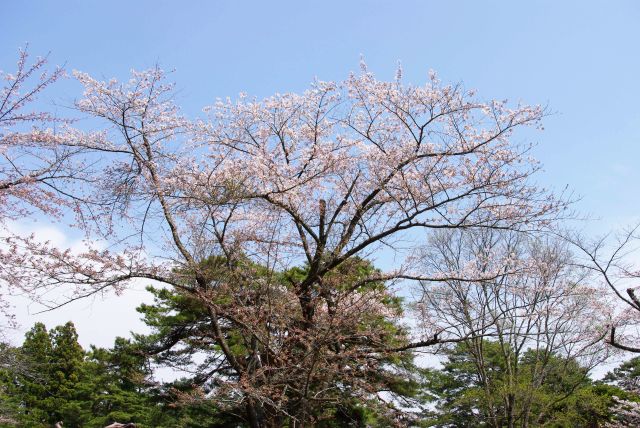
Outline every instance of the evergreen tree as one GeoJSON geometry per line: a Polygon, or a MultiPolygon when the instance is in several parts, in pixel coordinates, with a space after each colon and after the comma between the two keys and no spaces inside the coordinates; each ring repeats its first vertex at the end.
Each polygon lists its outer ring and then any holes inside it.
{"type": "Polygon", "coordinates": [[[116,338],[113,349],[106,349],[93,347],[88,354],[86,362],[86,367],[92,378],[91,405],[91,411],[92,417],[88,426],[102,427],[114,422],[128,423],[133,422],[141,426],[148,426],[154,409],[149,400],[149,391],[147,387],[147,378],[150,374],[145,365],[145,358],[137,352],[128,340],[121,338],[116,338]]]}
{"type": "Polygon", "coordinates": [[[3,344],[0,348],[3,363],[0,367],[0,426],[16,426],[26,428],[40,428],[49,427],[61,420],[65,427],[101,428],[114,422],[134,422],[139,428],[155,428],[227,426],[228,418],[220,418],[217,409],[207,402],[180,404],[179,397],[191,389],[191,384],[176,382],[166,385],[156,383],[151,380],[152,374],[147,357],[138,346],[123,338],[117,338],[112,349],[93,348],[87,354],[79,344],[75,326],[71,322],[48,331],[43,323],[37,323],[26,335],[22,346],[15,349],[3,344]]]}
{"type": "Polygon", "coordinates": [[[9,398],[8,403],[15,411],[15,419],[21,427],[38,427],[49,426],[58,421],[65,421],[65,427],[81,427],[90,415],[89,394],[92,388],[84,366],[84,352],[78,342],[74,325],[69,322],[50,331],[41,323],[37,323],[26,335],[22,346],[14,350],[15,356],[16,368],[4,368],[2,376],[2,386],[9,398]]]}
{"type": "Polygon", "coordinates": [[[20,403],[15,398],[15,376],[20,373],[24,375],[29,373],[28,367],[25,366],[19,357],[19,352],[17,348],[13,347],[6,343],[0,343],[0,426],[13,425],[17,420],[20,409],[20,403]]]}
{"type": "Polygon", "coordinates": [[[103,427],[116,421],[121,423],[134,422],[138,428],[209,427],[215,422],[217,415],[215,408],[199,403],[191,403],[191,405],[179,405],[175,385],[166,386],[152,380],[152,371],[147,357],[137,344],[123,338],[116,338],[113,349],[92,348],[88,355],[87,365],[93,379],[92,418],[86,426],[92,428],[103,427]]]}
{"type": "Polygon", "coordinates": [[[78,336],[73,323],[68,322],[64,325],[55,327],[50,332],[52,346],[49,366],[47,371],[49,378],[48,384],[51,395],[50,402],[52,407],[50,412],[54,420],[49,422],[64,421],[65,427],[82,427],[91,416],[91,396],[93,388],[93,380],[85,364],[85,352],[78,342],[78,336]]]}
{"type": "MultiPolygon", "coordinates": [[[[281,315],[263,323],[268,331],[257,333],[264,336],[271,335],[274,347],[280,347],[280,358],[305,361],[303,357],[291,355],[297,352],[309,354],[307,365],[319,364],[318,371],[313,373],[308,388],[325,393],[325,399],[310,403],[306,411],[314,426],[325,427],[352,426],[392,426],[409,424],[412,415],[397,408],[398,402],[414,407],[418,406],[418,372],[410,352],[379,353],[372,350],[399,347],[408,342],[407,332],[391,314],[401,313],[401,301],[387,293],[383,281],[372,281],[360,285],[355,298],[363,300],[377,299],[370,312],[358,312],[352,324],[341,325],[341,317],[350,317],[348,313],[336,314],[332,324],[319,327],[318,331],[330,339],[325,342],[320,341],[317,336],[309,338],[307,343],[296,345],[292,333],[301,331],[294,313],[281,315]],[[335,367],[323,373],[322,367],[329,359],[358,354],[344,365],[345,376],[339,379],[330,376],[335,367]],[[379,391],[386,391],[387,400],[380,399],[379,391]],[[348,376],[351,371],[358,371],[358,376],[348,376]],[[361,357],[370,354],[368,359],[361,357]]],[[[232,390],[225,389],[226,380],[232,375],[220,353],[220,349],[211,339],[212,331],[206,302],[201,297],[178,291],[148,287],[155,297],[154,305],[142,305],[138,310],[143,314],[146,324],[152,328],[152,334],[137,337],[138,343],[162,365],[183,369],[194,374],[169,385],[194,403],[205,403],[204,397],[210,397],[218,408],[217,417],[207,426],[232,426],[247,423],[236,415],[243,413],[242,404],[232,390]]],[[[257,365],[270,359],[269,351],[255,345],[255,338],[237,323],[230,322],[223,325],[222,332],[236,357],[248,363],[253,360],[257,365]]],[[[327,278],[338,291],[351,289],[361,278],[370,277],[375,268],[365,260],[355,259],[347,262],[334,275],[327,278]]],[[[267,270],[254,265],[249,270],[254,276],[251,282],[238,282],[244,288],[245,306],[255,305],[256,315],[261,311],[262,300],[279,297],[259,295],[262,271],[266,275],[267,270]]],[[[285,389],[286,399],[295,406],[298,385],[293,380],[303,368],[292,365],[289,369],[257,371],[262,377],[283,377],[282,381],[292,384],[291,390],[285,389]]],[[[279,281],[281,289],[286,290],[289,285],[308,275],[306,266],[279,273],[277,278],[269,281],[279,281]]],[[[219,258],[212,258],[202,266],[207,269],[213,282],[223,264],[219,258]]],[[[224,307],[228,298],[218,293],[216,305],[224,307]]],[[[290,426],[294,420],[284,418],[278,421],[278,426],[290,426]]]]}
{"type": "Polygon", "coordinates": [[[603,381],[612,386],[612,399],[615,404],[611,410],[613,422],[606,427],[635,427],[640,426],[640,357],[636,357],[624,362],[604,377],[603,381]]]}
{"type": "Polygon", "coordinates": [[[15,398],[20,401],[20,406],[23,410],[20,420],[24,426],[39,426],[56,422],[55,406],[54,401],[56,392],[51,387],[50,370],[52,362],[52,351],[53,347],[50,336],[44,324],[37,323],[26,333],[24,342],[20,350],[21,357],[27,366],[31,367],[30,374],[17,374],[15,384],[15,398]]]}
{"type": "Polygon", "coordinates": [[[614,370],[606,375],[604,379],[607,382],[616,385],[625,390],[636,394],[640,394],[640,357],[636,357],[622,363],[619,367],[614,368],[614,370]]]}
{"type": "Polygon", "coordinates": [[[612,419],[611,407],[615,404],[612,397],[621,392],[618,388],[593,382],[588,376],[587,370],[573,360],[554,355],[547,358],[543,377],[532,378],[532,373],[538,369],[535,349],[526,351],[520,361],[507,361],[498,343],[486,340],[481,344],[484,355],[481,365],[465,343],[460,343],[450,350],[441,370],[426,370],[425,395],[431,397],[439,408],[427,417],[428,425],[442,427],[530,427],[543,426],[566,427],[596,427],[612,419]],[[517,366],[519,375],[515,378],[507,376],[505,368],[507,363],[517,366]],[[509,418],[508,405],[515,407],[514,417],[509,418]]]}

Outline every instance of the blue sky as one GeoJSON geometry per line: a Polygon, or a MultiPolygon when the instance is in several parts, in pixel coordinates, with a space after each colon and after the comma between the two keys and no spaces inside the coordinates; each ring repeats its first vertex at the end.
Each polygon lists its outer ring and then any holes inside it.
{"type": "MultiPolygon", "coordinates": [[[[529,140],[538,143],[533,154],[543,162],[544,170],[538,177],[540,183],[560,189],[567,186],[582,198],[575,209],[599,219],[587,227],[599,231],[633,222],[640,212],[640,125],[640,2],[634,1],[360,1],[115,1],[57,1],[5,1],[0,16],[0,69],[13,70],[17,48],[29,41],[32,54],[51,52],[51,62],[99,76],[126,78],[130,68],[143,69],[158,62],[166,69],[174,69],[179,90],[178,101],[191,116],[218,97],[234,96],[241,91],[260,97],[277,92],[302,91],[315,76],[323,80],[339,80],[358,67],[361,53],[378,78],[391,79],[400,60],[406,81],[417,84],[425,82],[428,70],[435,69],[444,81],[461,82],[478,90],[480,96],[547,105],[553,114],[545,120],[545,132],[525,134],[529,140]]],[[[68,80],[47,93],[47,99],[65,105],[79,95],[80,86],[68,80]]]]}

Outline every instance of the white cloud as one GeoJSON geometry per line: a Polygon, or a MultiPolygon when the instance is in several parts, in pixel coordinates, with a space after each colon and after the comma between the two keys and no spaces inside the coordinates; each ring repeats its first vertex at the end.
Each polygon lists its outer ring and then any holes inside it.
{"type": "MultiPolygon", "coordinates": [[[[24,296],[9,296],[9,302],[13,307],[18,327],[5,332],[6,338],[13,344],[21,344],[24,334],[37,322],[43,322],[48,329],[72,321],[77,329],[81,345],[86,349],[91,344],[103,347],[110,347],[117,336],[129,337],[131,331],[142,333],[148,331],[135,308],[144,302],[150,303],[153,297],[144,288],[153,282],[149,280],[134,280],[120,296],[110,290],[87,298],[78,300],[51,311],[43,312],[46,308],[24,296]]],[[[29,221],[7,223],[7,229],[12,233],[24,235],[33,233],[36,239],[41,242],[49,241],[52,245],[62,248],[70,248],[74,252],[79,252],[87,248],[82,240],[71,238],[71,231],[65,231],[58,225],[29,221]]],[[[62,286],[57,290],[50,291],[47,296],[52,301],[57,301],[56,297],[63,298],[68,291],[62,286]]]]}
{"type": "Polygon", "coordinates": [[[119,336],[129,337],[131,332],[143,333],[148,331],[135,308],[144,302],[148,303],[152,301],[152,296],[143,288],[151,282],[141,280],[132,282],[131,286],[120,296],[110,291],[104,295],[97,295],[76,301],[51,311],[41,312],[45,308],[23,296],[14,296],[11,300],[19,327],[7,335],[11,342],[15,344],[21,343],[25,332],[29,330],[35,322],[43,322],[49,329],[70,321],[74,323],[79,336],[79,342],[86,349],[92,344],[102,347],[111,347],[115,338],[119,336]]]}

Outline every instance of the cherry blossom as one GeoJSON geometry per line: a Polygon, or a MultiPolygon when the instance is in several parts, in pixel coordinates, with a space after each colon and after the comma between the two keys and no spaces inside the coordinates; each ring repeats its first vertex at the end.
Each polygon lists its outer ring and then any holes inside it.
{"type": "Polygon", "coordinates": [[[84,87],[83,97],[76,102],[77,111],[103,124],[89,132],[68,129],[64,137],[65,147],[86,151],[82,197],[69,197],[78,228],[86,235],[88,250],[77,254],[27,237],[11,237],[2,253],[4,280],[37,292],[56,287],[70,287],[69,300],[112,288],[121,289],[134,277],[159,281],[197,299],[207,309],[207,337],[218,352],[214,359],[225,375],[216,377],[220,397],[237,397],[246,407],[250,426],[266,426],[261,416],[288,414],[305,424],[312,403],[330,400],[335,388],[313,390],[313,384],[349,384],[362,394],[375,395],[374,386],[366,386],[359,372],[375,373],[389,354],[427,347],[451,340],[436,336],[388,347],[378,331],[357,329],[369,315],[399,321],[400,314],[381,303],[392,297],[387,288],[411,280],[446,280],[450,274],[462,275],[467,282],[494,274],[471,268],[446,273],[429,268],[422,256],[430,235],[437,230],[486,230],[528,232],[543,230],[563,215],[568,202],[533,184],[532,177],[539,167],[528,155],[529,147],[512,143],[513,132],[524,126],[539,127],[545,112],[541,108],[498,101],[483,102],[461,85],[445,85],[432,73],[426,84],[418,86],[403,83],[399,72],[394,82],[379,81],[365,67],[342,82],[315,81],[305,93],[278,94],[260,101],[242,94],[237,100],[217,100],[198,121],[187,119],[173,101],[174,87],[159,67],[143,72],[133,71],[128,82],[97,80],[83,72],[73,74],[84,87]],[[350,271],[355,261],[379,257],[387,250],[399,261],[390,270],[350,271]],[[230,330],[243,338],[250,353],[240,355],[230,343],[230,330]],[[296,266],[302,270],[284,286],[278,278],[296,266]],[[223,268],[212,269],[210,260],[222,260],[223,268]],[[372,284],[385,282],[386,288],[371,288],[372,284]],[[108,249],[97,250],[99,241],[108,249]]]}

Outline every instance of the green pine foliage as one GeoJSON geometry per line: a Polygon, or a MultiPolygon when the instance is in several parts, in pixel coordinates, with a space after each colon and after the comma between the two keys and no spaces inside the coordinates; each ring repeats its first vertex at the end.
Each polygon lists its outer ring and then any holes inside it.
{"type": "MultiPolygon", "coordinates": [[[[217,372],[211,369],[220,366],[220,348],[207,339],[211,328],[205,305],[197,297],[178,291],[161,288],[147,287],[155,299],[153,304],[140,306],[138,310],[143,316],[145,322],[152,330],[151,334],[136,336],[136,342],[147,353],[154,356],[154,360],[158,365],[188,369],[195,374],[166,386],[176,389],[186,385],[196,386],[192,389],[186,388],[183,392],[197,398],[197,394],[208,396],[215,393],[220,379],[231,374],[225,374],[224,369],[217,372]]],[[[332,385],[336,392],[334,399],[313,410],[317,427],[381,427],[396,426],[390,407],[376,398],[375,394],[367,397],[349,385],[332,385]]],[[[370,385],[383,385],[386,392],[404,403],[414,407],[422,404],[419,400],[419,371],[410,352],[388,353],[379,363],[380,370],[368,372],[360,382],[370,385]]],[[[405,328],[377,313],[363,314],[356,328],[364,332],[377,331],[379,340],[386,346],[392,348],[407,343],[408,333],[405,328]]],[[[333,273],[341,287],[347,288],[362,277],[370,276],[374,268],[365,260],[355,259],[342,266],[333,273]]],[[[224,331],[225,337],[236,358],[246,358],[249,353],[243,333],[230,328],[224,331]]],[[[222,424],[209,426],[243,426],[243,420],[235,415],[244,413],[242,409],[230,405],[219,410],[218,417],[222,424]]],[[[307,267],[298,267],[277,274],[283,288],[308,276],[307,267]]],[[[224,264],[220,258],[211,258],[202,264],[214,280],[224,264]]],[[[386,294],[381,303],[393,310],[402,310],[402,300],[386,294]]],[[[360,294],[382,289],[386,286],[381,282],[371,282],[361,288],[360,294]]],[[[259,277],[270,273],[253,264],[250,269],[259,277]]],[[[288,426],[292,421],[284,420],[282,426],[288,426]]],[[[217,304],[223,305],[229,302],[221,301],[217,304]]],[[[234,397],[229,397],[228,402],[232,402],[234,397]]]]}
{"type": "Polygon", "coordinates": [[[626,391],[637,394],[640,394],[640,357],[636,357],[626,361],[605,376],[604,380],[608,383],[616,385],[626,391]]]}
{"type": "Polygon", "coordinates": [[[89,374],[85,371],[83,350],[77,341],[77,334],[71,322],[48,331],[43,324],[37,323],[26,335],[24,343],[18,351],[19,362],[28,370],[12,373],[10,369],[5,370],[4,377],[11,382],[6,386],[10,391],[12,406],[19,411],[16,416],[21,426],[28,427],[48,426],[64,419],[66,427],[83,427],[89,418],[91,386],[89,384],[89,374]]]}
{"type": "Polygon", "coordinates": [[[31,428],[50,427],[62,420],[65,428],[101,428],[116,421],[121,423],[134,422],[140,428],[185,427],[209,427],[218,414],[207,405],[175,406],[176,398],[172,390],[150,381],[151,373],[146,356],[128,340],[117,338],[112,349],[92,348],[86,353],[79,344],[75,327],[71,322],[48,331],[43,324],[38,323],[27,333],[23,344],[20,348],[2,347],[3,356],[14,355],[15,365],[4,364],[0,370],[1,426],[31,428]]]}
{"type": "Polygon", "coordinates": [[[424,394],[432,399],[437,409],[426,415],[425,422],[426,426],[445,427],[598,427],[615,418],[610,408],[615,405],[613,397],[629,397],[620,388],[591,380],[586,369],[574,360],[552,355],[545,359],[544,376],[533,379],[532,375],[539,361],[534,350],[527,350],[519,361],[510,362],[519,368],[517,378],[507,376],[506,361],[498,342],[485,340],[482,347],[484,355],[483,364],[479,366],[478,361],[466,343],[460,343],[448,352],[441,369],[425,370],[426,380],[424,394]],[[508,403],[515,409],[510,419],[507,410],[508,403]]]}

